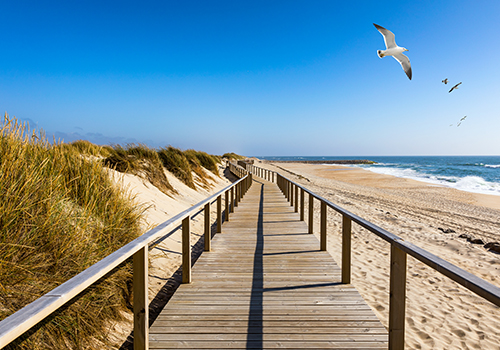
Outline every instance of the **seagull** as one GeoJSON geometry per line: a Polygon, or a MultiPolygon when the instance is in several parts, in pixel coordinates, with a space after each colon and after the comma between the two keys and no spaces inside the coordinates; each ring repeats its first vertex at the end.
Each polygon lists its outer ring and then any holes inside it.
{"type": "Polygon", "coordinates": [[[450,94],[454,89],[458,89],[458,86],[463,83],[461,82],[457,84],[450,89],[449,92],[450,94]]]}
{"type": "Polygon", "coordinates": [[[442,83],[447,84],[448,83],[448,79],[447,78],[443,80],[442,79],[442,83]]]}
{"type": "Polygon", "coordinates": [[[467,117],[468,116],[464,116],[464,117],[460,119],[461,120],[457,123],[457,127],[459,127],[461,125],[462,121],[464,121],[467,117]]]}
{"type": "Polygon", "coordinates": [[[383,35],[385,44],[386,46],[386,50],[377,50],[378,55],[381,59],[386,56],[391,56],[395,58],[401,65],[407,76],[411,80],[412,76],[412,72],[409,58],[402,53],[409,50],[403,47],[397,46],[395,39],[395,35],[390,31],[383,27],[373,23],[379,32],[383,35]]]}

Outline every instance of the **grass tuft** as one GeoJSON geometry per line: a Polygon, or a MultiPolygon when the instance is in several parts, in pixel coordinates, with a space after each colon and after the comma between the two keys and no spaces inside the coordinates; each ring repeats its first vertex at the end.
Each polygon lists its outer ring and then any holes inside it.
{"type": "Polygon", "coordinates": [[[121,172],[134,174],[144,178],[164,193],[168,195],[172,193],[177,193],[168,181],[168,180],[165,174],[162,162],[157,151],[144,145],[136,145],[132,144],[124,148],[119,145],[115,145],[110,151],[110,155],[104,159],[104,164],[109,167],[121,172]]]}
{"type": "Polygon", "coordinates": [[[185,184],[192,189],[196,189],[191,172],[192,168],[190,163],[183,151],[177,148],[170,146],[166,147],[168,148],[163,148],[158,151],[158,154],[161,160],[164,167],[185,184]]]}
{"type": "Polygon", "coordinates": [[[230,160],[241,160],[246,159],[246,157],[236,154],[232,152],[230,153],[225,153],[222,157],[222,158],[226,158],[230,160]]]}

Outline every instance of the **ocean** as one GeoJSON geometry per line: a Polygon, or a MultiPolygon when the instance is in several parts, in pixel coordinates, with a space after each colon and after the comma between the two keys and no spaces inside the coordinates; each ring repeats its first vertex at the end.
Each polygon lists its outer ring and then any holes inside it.
{"type": "Polygon", "coordinates": [[[400,177],[413,179],[421,181],[455,188],[461,190],[471,192],[495,195],[500,195],[500,156],[395,156],[329,157],[275,157],[257,156],[258,159],[297,161],[313,160],[317,161],[326,160],[364,159],[376,162],[376,164],[350,165],[349,166],[363,168],[381,174],[385,174],[400,177]]]}

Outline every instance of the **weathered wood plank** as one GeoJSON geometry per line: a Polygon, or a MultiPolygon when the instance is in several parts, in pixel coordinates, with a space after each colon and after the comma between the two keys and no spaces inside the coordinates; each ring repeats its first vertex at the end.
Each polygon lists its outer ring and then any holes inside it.
{"type": "MultiPolygon", "coordinates": [[[[296,213],[296,208],[287,201],[276,185],[260,179],[252,186],[234,209],[231,220],[224,223],[221,234],[217,234],[212,241],[210,252],[204,252],[191,270],[192,284],[182,284],[150,328],[150,349],[271,349],[276,348],[299,349],[387,349],[388,332],[351,284],[342,284],[342,272],[329,253],[322,250],[317,238],[311,234],[305,221],[301,221],[301,213],[296,213]]],[[[289,189],[291,203],[297,202],[298,196],[295,189],[289,189]]]]}

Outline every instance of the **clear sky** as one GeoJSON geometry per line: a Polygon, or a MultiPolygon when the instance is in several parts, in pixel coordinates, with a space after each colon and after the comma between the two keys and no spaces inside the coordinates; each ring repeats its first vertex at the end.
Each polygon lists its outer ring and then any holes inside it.
{"type": "Polygon", "coordinates": [[[0,37],[0,109],[69,141],[79,137],[102,143],[146,143],[154,147],[170,145],[184,149],[193,148],[215,154],[230,152],[260,156],[298,155],[351,156],[388,155],[500,155],[500,1],[380,1],[287,0],[243,1],[29,1],[0,1],[1,26],[0,37]],[[378,58],[376,50],[385,49],[383,38],[371,23],[377,23],[395,33],[397,45],[407,47],[414,78],[409,80],[393,57],[378,58]],[[460,88],[448,94],[450,86],[462,81],[460,88]],[[446,77],[450,82],[447,86],[440,82],[446,77]],[[457,123],[465,115],[466,119],[458,128],[457,123]]]}

